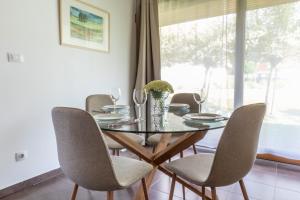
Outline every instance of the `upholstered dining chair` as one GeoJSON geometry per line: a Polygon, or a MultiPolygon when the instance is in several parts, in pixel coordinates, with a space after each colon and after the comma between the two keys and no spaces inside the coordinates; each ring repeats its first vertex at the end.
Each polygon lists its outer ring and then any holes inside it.
{"type": "MultiPolygon", "coordinates": [[[[111,96],[106,94],[94,94],[96,95],[91,95],[86,98],[86,111],[93,115],[98,113],[101,112],[101,108],[106,105],[113,105],[113,102],[111,96]]],[[[108,146],[112,151],[112,154],[115,155],[119,155],[120,150],[124,148],[123,146],[112,139],[106,136],[104,136],[108,146]]],[[[144,142],[144,138],[141,136],[131,133],[120,133],[122,134],[126,134],[126,136],[127,136],[135,142],[139,144],[143,144],[144,142]]]]}
{"type": "Polygon", "coordinates": [[[99,127],[91,115],[87,112],[79,109],[61,107],[57,107],[52,110],[52,118],[56,137],[59,163],[64,174],[75,183],[71,199],[75,200],[78,188],[80,186],[90,190],[103,191],[107,191],[107,200],[113,200],[113,191],[127,188],[141,179],[144,189],[145,199],[148,199],[147,191],[144,178],[152,169],[151,165],[141,161],[130,158],[109,155],[107,146],[100,128],[99,127]]]}
{"type": "Polygon", "coordinates": [[[182,158],[169,163],[165,166],[173,173],[173,175],[169,200],[173,198],[175,182],[177,176],[182,178],[194,184],[202,187],[203,195],[202,199],[205,199],[205,187],[210,187],[213,200],[217,200],[216,191],[216,187],[224,186],[239,182],[244,199],[249,200],[243,180],[243,179],[252,167],[256,157],[256,155],[261,127],[266,110],[266,105],[262,103],[257,104],[253,104],[241,107],[235,110],[229,120],[224,130],[215,153],[203,153],[182,158]]]}
{"type": "MultiPolygon", "coordinates": [[[[171,100],[171,103],[181,103],[188,104],[190,107],[190,112],[195,113],[193,112],[198,112],[198,105],[194,100],[193,93],[178,93],[174,95],[171,100]]],[[[155,151],[155,148],[158,144],[160,140],[161,134],[153,134],[147,139],[148,145],[149,143],[152,147],[153,145],[153,151],[155,151]]],[[[180,136],[181,135],[173,135],[171,139],[170,143],[174,143],[180,136]]],[[[193,147],[194,154],[197,154],[197,150],[195,144],[191,146],[193,147]]],[[[183,152],[180,152],[180,157],[183,157],[183,152]]]]}

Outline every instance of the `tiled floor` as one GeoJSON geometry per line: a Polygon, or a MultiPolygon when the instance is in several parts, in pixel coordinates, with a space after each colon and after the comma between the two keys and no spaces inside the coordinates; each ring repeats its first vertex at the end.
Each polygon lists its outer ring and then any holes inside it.
{"type": "MultiPolygon", "coordinates": [[[[257,200],[300,200],[300,167],[293,166],[267,161],[257,160],[253,168],[244,180],[250,199],[257,200]]],[[[2,200],[62,200],[69,199],[73,185],[72,182],[63,176],[61,176],[15,194],[5,198],[2,200]]],[[[170,187],[170,178],[159,172],[158,172],[155,177],[153,185],[150,191],[150,200],[167,200],[170,187]]],[[[234,184],[229,186],[218,188],[217,193],[220,200],[242,200],[243,198],[238,184],[234,184]]],[[[89,191],[85,189],[80,188],[78,194],[78,200],[96,200],[106,199],[106,194],[102,192],[89,191]]],[[[129,200],[134,196],[137,184],[129,189],[115,192],[115,200],[129,200]]],[[[178,200],[182,199],[182,190],[181,185],[177,184],[175,194],[174,200],[178,200]]],[[[187,189],[186,194],[187,200],[199,200],[202,199],[198,197],[192,192],[187,189]]]]}

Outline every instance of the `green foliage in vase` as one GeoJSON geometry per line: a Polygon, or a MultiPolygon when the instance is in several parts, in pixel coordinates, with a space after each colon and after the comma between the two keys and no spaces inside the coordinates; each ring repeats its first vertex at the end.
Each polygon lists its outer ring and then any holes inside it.
{"type": "Polygon", "coordinates": [[[174,93],[172,92],[174,92],[173,88],[171,84],[165,81],[159,80],[154,80],[145,85],[144,88],[147,92],[147,93],[151,92],[154,98],[161,98],[164,92],[174,93]]]}

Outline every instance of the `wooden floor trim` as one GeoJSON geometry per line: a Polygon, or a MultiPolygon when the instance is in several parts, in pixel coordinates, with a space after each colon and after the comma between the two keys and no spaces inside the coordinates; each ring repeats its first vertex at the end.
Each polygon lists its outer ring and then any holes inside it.
{"type": "Polygon", "coordinates": [[[0,199],[13,194],[20,191],[33,186],[41,183],[58,176],[62,174],[62,171],[59,167],[58,169],[52,170],[43,174],[37,176],[32,178],[16,184],[0,190],[0,199]]]}
{"type": "MultiPolygon", "coordinates": [[[[288,164],[293,165],[300,166],[300,160],[292,159],[286,157],[278,156],[273,154],[267,153],[258,153],[256,157],[258,159],[264,160],[273,161],[280,163],[288,164]]],[[[199,145],[196,145],[197,149],[199,152],[208,153],[215,153],[215,149],[208,149],[207,147],[199,145]]]]}
{"type": "Polygon", "coordinates": [[[273,161],[281,163],[289,164],[293,165],[297,165],[300,166],[300,160],[296,160],[283,157],[274,155],[272,154],[257,154],[257,158],[259,159],[270,160],[268,161],[273,161]]]}

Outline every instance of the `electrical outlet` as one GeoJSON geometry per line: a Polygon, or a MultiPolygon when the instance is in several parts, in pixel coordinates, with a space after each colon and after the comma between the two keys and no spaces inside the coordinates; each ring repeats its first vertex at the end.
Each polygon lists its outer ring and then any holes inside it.
{"type": "Polygon", "coordinates": [[[19,53],[12,53],[8,52],[7,55],[8,62],[21,63],[25,62],[24,61],[24,55],[23,55],[19,53]]]}
{"type": "Polygon", "coordinates": [[[20,152],[16,152],[15,154],[15,158],[16,162],[22,161],[26,159],[28,156],[28,152],[27,151],[24,151],[20,152]]]}

